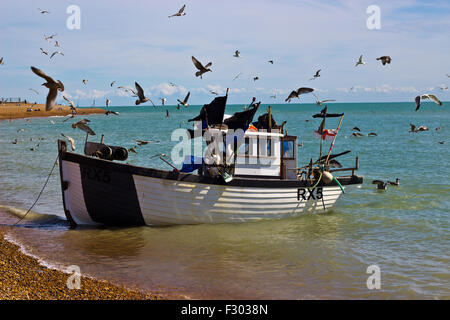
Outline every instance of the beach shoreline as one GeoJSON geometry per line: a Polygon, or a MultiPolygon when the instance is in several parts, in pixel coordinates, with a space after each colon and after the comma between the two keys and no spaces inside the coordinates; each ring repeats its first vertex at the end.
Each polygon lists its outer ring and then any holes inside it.
{"type": "MultiPolygon", "coordinates": [[[[49,111],[45,111],[45,104],[34,104],[26,103],[20,102],[22,103],[12,103],[0,104],[0,120],[6,120],[21,119],[35,117],[66,116],[72,114],[72,110],[69,106],[61,105],[55,105],[53,109],[49,111]]],[[[77,115],[100,114],[104,114],[105,110],[98,108],[76,108],[77,112],[77,115]]]]}
{"type": "Polygon", "coordinates": [[[107,281],[81,275],[80,289],[69,289],[67,284],[70,274],[43,266],[37,259],[22,252],[21,248],[17,245],[5,239],[6,229],[0,229],[0,300],[161,300],[166,298],[159,295],[152,294],[138,289],[132,289],[117,285],[107,281]]]}

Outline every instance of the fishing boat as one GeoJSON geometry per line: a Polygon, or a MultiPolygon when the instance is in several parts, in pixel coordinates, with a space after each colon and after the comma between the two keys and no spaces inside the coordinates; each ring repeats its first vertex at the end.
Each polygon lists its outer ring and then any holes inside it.
{"type": "MultiPolygon", "coordinates": [[[[146,225],[155,226],[164,225],[236,223],[296,217],[303,214],[327,212],[332,209],[347,187],[362,185],[363,178],[354,174],[358,167],[358,157],[353,167],[333,169],[330,165],[331,154],[322,156],[316,161],[311,160],[303,167],[298,166],[299,159],[297,137],[288,135],[283,125],[277,126],[270,111],[258,118],[258,122],[251,122],[260,104],[253,103],[245,110],[228,117],[223,113],[226,103],[226,97],[216,97],[212,103],[203,107],[198,117],[190,120],[201,120],[201,132],[207,132],[215,137],[215,143],[219,141],[224,143],[223,151],[214,153],[214,162],[204,160],[185,164],[179,170],[175,165],[172,171],[131,165],[124,162],[128,156],[128,149],[121,147],[86,141],[83,155],[69,151],[65,141],[58,140],[60,176],[64,211],[71,225],[110,225],[117,226],[146,225]],[[233,145],[232,162],[227,161],[227,133],[236,128],[245,129],[239,138],[240,143],[233,145]],[[345,170],[347,175],[333,176],[345,170]],[[225,161],[217,161],[221,156],[225,161]]],[[[161,157],[166,163],[171,163],[161,157]]]]}

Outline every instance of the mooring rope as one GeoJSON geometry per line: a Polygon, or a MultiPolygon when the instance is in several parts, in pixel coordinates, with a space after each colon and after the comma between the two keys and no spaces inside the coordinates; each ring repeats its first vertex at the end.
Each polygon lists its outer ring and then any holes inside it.
{"type": "Polygon", "coordinates": [[[320,175],[315,185],[311,188],[312,190],[313,192],[314,190],[320,182],[323,174],[321,170],[320,175]]]}
{"type": "Polygon", "coordinates": [[[46,181],[43,186],[37,198],[33,204],[27,211],[23,217],[21,217],[16,223],[12,224],[15,225],[22,221],[28,214],[36,204],[40,198],[44,190],[47,185],[49,180],[58,161],[59,157],[59,152],[58,155],[48,176],[46,181]]]}

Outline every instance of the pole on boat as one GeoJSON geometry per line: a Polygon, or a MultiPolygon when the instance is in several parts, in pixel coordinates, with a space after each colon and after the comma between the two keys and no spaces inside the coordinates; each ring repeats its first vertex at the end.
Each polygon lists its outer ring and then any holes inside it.
{"type": "Polygon", "coordinates": [[[329,158],[333,147],[339,131],[343,118],[344,115],[342,115],[340,119],[339,124],[336,131],[336,134],[333,140],[331,145],[326,159],[325,164],[328,165],[329,158]]]}
{"type": "Polygon", "coordinates": [[[271,131],[272,127],[272,119],[271,110],[271,106],[269,106],[268,109],[268,117],[269,117],[268,121],[269,131],[271,131]]]}
{"type": "Polygon", "coordinates": [[[85,143],[87,143],[88,142],[89,134],[88,132],[86,136],[85,143]]]}
{"type": "Polygon", "coordinates": [[[179,170],[173,165],[161,157],[159,157],[160,159],[170,166],[177,171],[179,170]]]}
{"type": "Polygon", "coordinates": [[[102,134],[101,138],[101,142],[99,143],[103,144],[104,136],[104,134],[102,134]]]}

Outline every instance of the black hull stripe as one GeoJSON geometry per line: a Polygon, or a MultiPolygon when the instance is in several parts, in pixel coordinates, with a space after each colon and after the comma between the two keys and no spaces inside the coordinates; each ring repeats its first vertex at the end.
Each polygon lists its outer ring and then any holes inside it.
{"type": "Polygon", "coordinates": [[[89,164],[85,163],[80,163],[80,172],[84,198],[86,207],[89,215],[94,222],[109,225],[145,225],[140,206],[133,178],[131,174],[124,172],[112,170],[108,168],[100,168],[94,163],[89,164]]]}
{"type": "MultiPolygon", "coordinates": [[[[221,178],[214,178],[176,172],[141,167],[115,162],[103,160],[69,152],[61,151],[61,159],[80,164],[80,167],[89,167],[99,169],[117,174],[121,173],[125,176],[130,176],[132,182],[132,175],[137,175],[170,180],[197,183],[219,185],[226,185],[221,178]]],[[[253,188],[299,188],[312,187],[307,181],[286,180],[262,179],[255,179],[235,177],[227,186],[253,188]]],[[[362,176],[346,176],[342,177],[338,177],[339,182],[344,186],[349,185],[362,184],[363,180],[362,176]]],[[[319,183],[319,186],[338,186],[334,181],[328,184],[319,183]]],[[[128,188],[125,184],[119,188],[128,188]]],[[[134,187],[134,181],[131,185],[134,187]]],[[[123,183],[131,183],[125,181],[123,183]]]]}

